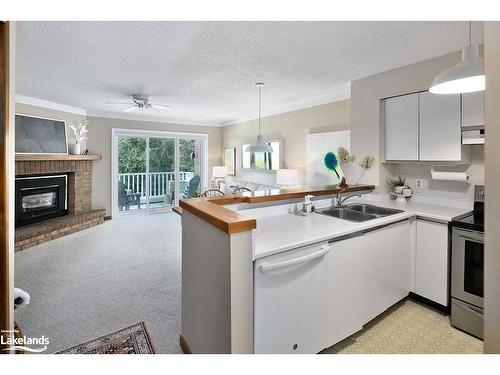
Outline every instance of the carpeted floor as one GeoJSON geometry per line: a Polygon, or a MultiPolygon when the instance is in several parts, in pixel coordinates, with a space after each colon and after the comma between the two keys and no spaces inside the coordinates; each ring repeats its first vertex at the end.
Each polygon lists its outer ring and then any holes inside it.
{"type": "Polygon", "coordinates": [[[181,255],[180,218],[174,213],[157,213],[149,215],[136,215],[109,221],[101,225],[16,253],[15,260],[15,276],[16,286],[29,292],[31,296],[30,305],[16,312],[16,318],[26,336],[35,337],[45,335],[50,341],[47,352],[53,353],[68,348],[141,321],[146,321],[158,353],[180,353],[179,341],[180,323],[180,265],[181,255]]]}
{"type": "Polygon", "coordinates": [[[410,300],[405,300],[397,304],[369,323],[359,332],[322,352],[326,354],[334,353],[341,354],[478,354],[483,353],[483,342],[461,331],[451,327],[448,316],[426,306],[410,300]]]}
{"type": "MultiPolygon", "coordinates": [[[[176,214],[165,213],[147,215],[136,215],[105,222],[101,225],[16,253],[15,285],[29,292],[32,300],[28,306],[16,312],[16,318],[25,334],[30,337],[46,336],[50,341],[47,352],[54,353],[97,338],[141,321],[146,321],[157,353],[180,353],[179,341],[180,323],[180,264],[181,256],[180,219],[176,214]]],[[[324,353],[482,353],[483,342],[449,326],[449,317],[420,304],[407,300],[392,308],[369,324],[360,332],[324,351],[324,353]]]]}

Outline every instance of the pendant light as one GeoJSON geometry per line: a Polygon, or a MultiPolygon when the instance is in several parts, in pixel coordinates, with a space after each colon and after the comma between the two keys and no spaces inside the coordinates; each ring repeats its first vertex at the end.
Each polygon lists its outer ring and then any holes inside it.
{"type": "Polygon", "coordinates": [[[254,85],[257,86],[259,94],[259,101],[258,106],[259,110],[258,121],[258,134],[256,142],[251,144],[247,147],[245,151],[253,153],[259,152],[266,153],[272,153],[273,151],[272,147],[267,143],[262,140],[261,133],[261,89],[265,84],[259,82],[254,85]]]}
{"type": "Polygon", "coordinates": [[[435,78],[429,91],[434,94],[457,94],[481,91],[485,90],[485,78],[483,61],[479,56],[479,46],[472,46],[471,33],[472,24],[469,20],[469,46],[462,49],[462,61],[451,68],[441,73],[435,78]]]}

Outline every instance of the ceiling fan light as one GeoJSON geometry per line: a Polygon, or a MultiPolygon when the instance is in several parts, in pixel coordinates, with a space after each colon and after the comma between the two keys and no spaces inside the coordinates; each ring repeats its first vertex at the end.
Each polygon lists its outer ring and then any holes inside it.
{"type": "Polygon", "coordinates": [[[485,90],[485,78],[483,61],[479,57],[479,46],[470,46],[462,49],[462,61],[451,68],[441,73],[435,78],[429,91],[434,94],[457,94],[481,91],[485,90]]]}

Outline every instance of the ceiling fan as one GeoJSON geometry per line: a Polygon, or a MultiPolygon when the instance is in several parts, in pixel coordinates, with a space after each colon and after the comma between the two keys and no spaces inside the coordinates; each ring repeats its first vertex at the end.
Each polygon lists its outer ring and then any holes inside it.
{"type": "Polygon", "coordinates": [[[134,112],[153,111],[157,112],[161,114],[164,114],[163,110],[170,109],[171,107],[167,105],[155,103],[152,103],[150,97],[145,95],[133,94],[132,96],[132,100],[128,102],[106,102],[106,104],[121,105],[127,105],[127,108],[122,109],[125,112],[134,112]]]}

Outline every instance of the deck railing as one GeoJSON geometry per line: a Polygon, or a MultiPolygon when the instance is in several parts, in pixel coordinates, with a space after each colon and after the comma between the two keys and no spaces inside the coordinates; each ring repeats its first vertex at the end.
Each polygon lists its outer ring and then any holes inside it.
{"type": "MultiPolygon", "coordinates": [[[[149,174],[149,182],[150,198],[162,197],[166,194],[170,194],[174,188],[175,172],[153,172],[149,174]]],[[[119,181],[123,182],[130,193],[140,193],[142,197],[146,197],[147,193],[146,188],[146,173],[120,173],[118,176],[119,181]]],[[[179,183],[180,191],[182,192],[186,185],[194,176],[194,172],[179,172],[179,183]]]]}

